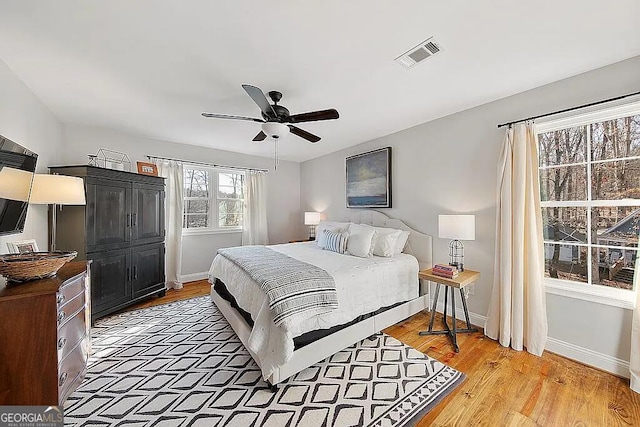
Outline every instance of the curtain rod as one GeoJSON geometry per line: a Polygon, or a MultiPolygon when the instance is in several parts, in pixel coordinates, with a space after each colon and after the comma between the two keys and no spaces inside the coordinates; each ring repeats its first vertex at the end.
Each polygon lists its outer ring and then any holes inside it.
{"type": "Polygon", "coordinates": [[[268,173],[268,170],[264,169],[252,168],[233,166],[202,162],[187,160],[172,158],[157,156],[145,155],[150,160],[155,159],[175,161],[190,164],[221,168],[230,169],[249,171],[255,171],[268,173]]]}
{"type": "Polygon", "coordinates": [[[582,105],[557,111],[539,115],[527,118],[501,124],[496,127],[500,128],[514,124],[537,119],[549,116],[563,113],[585,108],[601,104],[618,100],[633,96],[640,95],[640,91],[628,94],[595,102],[582,105]]]}

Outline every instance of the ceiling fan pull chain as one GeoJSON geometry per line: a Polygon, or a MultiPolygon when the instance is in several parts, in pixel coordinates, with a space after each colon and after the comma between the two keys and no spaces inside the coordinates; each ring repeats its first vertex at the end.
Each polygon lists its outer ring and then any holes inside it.
{"type": "Polygon", "coordinates": [[[277,171],[277,167],[279,162],[279,154],[278,149],[279,145],[279,141],[278,139],[274,139],[274,170],[277,171]]]}

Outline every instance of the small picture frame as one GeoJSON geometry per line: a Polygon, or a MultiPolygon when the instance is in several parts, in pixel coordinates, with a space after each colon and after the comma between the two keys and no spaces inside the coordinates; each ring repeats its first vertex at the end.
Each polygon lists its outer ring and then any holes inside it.
{"type": "Polygon", "coordinates": [[[152,176],[158,176],[158,170],[156,165],[152,163],[138,161],[137,164],[137,170],[139,174],[147,175],[152,176]]]}
{"type": "Polygon", "coordinates": [[[7,242],[7,246],[10,253],[15,254],[22,254],[27,253],[38,252],[37,242],[33,239],[29,240],[18,241],[12,242],[7,242]]]}

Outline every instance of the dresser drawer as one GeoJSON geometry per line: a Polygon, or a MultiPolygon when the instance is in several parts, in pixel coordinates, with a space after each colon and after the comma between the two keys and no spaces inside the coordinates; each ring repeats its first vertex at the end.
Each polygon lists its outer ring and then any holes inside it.
{"type": "Polygon", "coordinates": [[[76,296],[84,291],[84,275],[76,279],[71,281],[67,283],[59,289],[56,296],[57,306],[59,308],[63,306],[72,300],[76,296]]]}
{"type": "Polygon", "coordinates": [[[60,308],[58,309],[57,316],[57,323],[59,329],[68,321],[68,319],[79,311],[84,309],[85,305],[85,293],[81,292],[72,299],[70,300],[60,308]]]}
{"type": "Polygon", "coordinates": [[[58,356],[58,361],[63,360],[69,353],[80,341],[86,337],[86,313],[84,309],[82,309],[73,316],[69,318],[58,330],[57,348],[58,356]]]}
{"type": "Polygon", "coordinates": [[[86,365],[88,356],[87,347],[87,337],[79,342],[77,346],[60,362],[58,372],[58,386],[60,402],[64,402],[67,396],[74,388],[77,383],[83,378],[86,371],[86,365]]]}

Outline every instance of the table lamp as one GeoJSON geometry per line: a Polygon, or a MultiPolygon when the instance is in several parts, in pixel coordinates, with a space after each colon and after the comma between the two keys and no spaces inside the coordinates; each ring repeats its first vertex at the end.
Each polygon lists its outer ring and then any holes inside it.
{"type": "Polygon", "coordinates": [[[321,217],[321,212],[305,212],[304,220],[304,224],[309,226],[309,240],[315,240],[316,237],[315,232],[315,227],[320,223],[321,217]]]}
{"type": "Polygon", "coordinates": [[[438,215],[438,222],[439,238],[447,238],[452,239],[449,246],[449,264],[457,267],[459,271],[464,271],[464,249],[461,240],[475,240],[475,215],[438,215]]]}
{"type": "Polygon", "coordinates": [[[43,204],[52,205],[52,221],[51,240],[50,251],[56,251],[56,230],[57,226],[56,217],[56,205],[86,205],[84,182],[82,178],[61,175],[35,174],[30,196],[29,203],[34,204],[43,204]]]}

